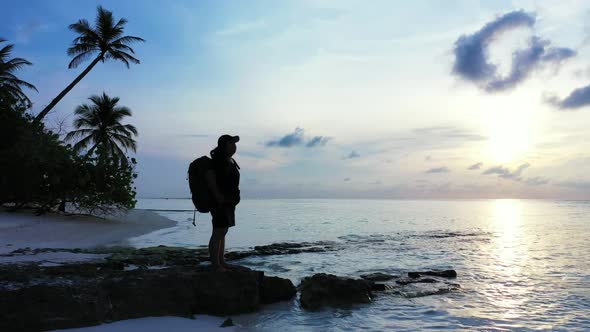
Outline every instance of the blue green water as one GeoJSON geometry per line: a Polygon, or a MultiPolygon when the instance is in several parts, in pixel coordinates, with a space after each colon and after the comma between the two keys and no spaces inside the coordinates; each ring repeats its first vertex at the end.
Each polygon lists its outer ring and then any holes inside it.
{"type": "MultiPolygon", "coordinates": [[[[301,309],[297,299],[276,305],[267,306],[259,313],[232,317],[235,323],[247,330],[331,331],[487,330],[491,331],[516,330],[590,330],[590,202],[580,201],[502,200],[428,201],[375,200],[245,200],[238,206],[236,227],[231,229],[226,242],[233,249],[287,241],[334,241],[343,249],[329,252],[247,258],[238,263],[275,275],[289,278],[297,284],[303,277],[322,272],[355,277],[368,272],[382,272],[396,274],[414,270],[451,268],[457,270],[460,290],[445,294],[417,297],[386,293],[376,297],[373,303],[344,309],[327,308],[317,312],[308,312],[301,309]]],[[[206,245],[211,231],[210,216],[197,213],[197,228],[191,225],[193,216],[191,200],[144,200],[139,202],[138,208],[155,209],[161,214],[178,222],[177,226],[132,239],[131,243],[136,246],[169,245],[193,247],[206,245]]]]}

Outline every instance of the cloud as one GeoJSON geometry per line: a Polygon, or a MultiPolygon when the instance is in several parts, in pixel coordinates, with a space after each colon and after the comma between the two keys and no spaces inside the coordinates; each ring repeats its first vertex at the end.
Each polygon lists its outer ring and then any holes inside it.
{"type": "Polygon", "coordinates": [[[33,20],[26,23],[27,24],[20,25],[16,27],[16,40],[18,43],[27,44],[29,43],[34,35],[40,32],[44,32],[49,30],[50,25],[42,23],[38,20],[33,20]]]}
{"type": "Polygon", "coordinates": [[[531,186],[536,186],[548,184],[550,182],[549,179],[542,177],[536,177],[526,178],[522,177],[522,173],[531,166],[529,163],[522,164],[514,171],[502,166],[496,166],[488,169],[481,174],[486,175],[495,174],[501,178],[518,182],[531,186]]]}
{"type": "Polygon", "coordinates": [[[432,168],[424,172],[427,173],[447,173],[451,171],[446,167],[439,167],[437,168],[432,168]]]}
{"type": "MultiPolygon", "coordinates": [[[[303,145],[305,140],[304,129],[298,127],[291,133],[287,134],[279,139],[266,142],[266,147],[276,147],[274,146],[283,147],[291,147],[303,145]]],[[[310,148],[321,146],[325,146],[329,140],[333,138],[322,136],[314,136],[305,143],[305,147],[310,148]]]]}
{"type": "Polygon", "coordinates": [[[331,138],[322,136],[315,136],[306,143],[306,147],[310,148],[318,146],[325,146],[327,143],[331,138]]]}
{"type": "Polygon", "coordinates": [[[529,178],[524,181],[525,184],[533,186],[542,185],[549,183],[549,180],[545,178],[541,177],[536,177],[532,178],[529,178]]]}
{"type": "Polygon", "coordinates": [[[574,56],[576,52],[570,49],[564,48],[548,48],[550,42],[536,37],[532,37],[529,42],[529,47],[525,49],[516,51],[513,54],[511,70],[507,77],[493,80],[486,85],[486,90],[491,91],[500,91],[507,90],[514,87],[519,83],[525,80],[534,69],[539,65],[543,63],[560,63],[569,58],[574,56]]]}
{"type": "Polygon", "coordinates": [[[304,129],[297,127],[293,133],[288,134],[277,140],[272,140],[267,142],[265,146],[272,147],[276,146],[281,147],[290,147],[297,146],[302,144],[304,139],[304,129]]]}
{"type": "Polygon", "coordinates": [[[568,181],[564,181],[556,183],[558,186],[576,189],[589,190],[590,190],[590,181],[580,180],[566,180],[568,181]]]}
{"type": "Polygon", "coordinates": [[[346,178],[344,178],[343,180],[344,182],[348,182],[352,179],[348,177],[346,178]]]}
{"type": "Polygon", "coordinates": [[[462,35],[455,43],[455,62],[453,66],[453,72],[466,80],[475,81],[483,81],[495,76],[497,70],[496,66],[488,62],[488,46],[497,36],[508,30],[523,26],[532,27],[535,22],[535,17],[523,11],[515,11],[506,14],[487,24],[483,28],[471,35],[462,35]]]}
{"type": "Polygon", "coordinates": [[[467,168],[469,170],[479,170],[483,165],[482,161],[472,165],[467,168]]]}
{"type": "Polygon", "coordinates": [[[479,141],[486,140],[487,137],[480,135],[474,134],[473,132],[463,129],[451,126],[435,126],[431,127],[416,128],[412,130],[414,133],[420,136],[431,136],[456,139],[457,138],[466,140],[471,141],[479,141]]]}
{"type": "Polygon", "coordinates": [[[349,154],[342,159],[350,159],[359,158],[360,156],[360,154],[355,151],[351,151],[350,154],[349,154]]]}
{"type": "Polygon", "coordinates": [[[497,174],[499,178],[509,179],[517,181],[522,181],[521,175],[524,170],[531,166],[529,163],[526,163],[521,165],[513,172],[509,169],[502,166],[496,166],[488,169],[482,173],[484,175],[497,174]]]}
{"type": "Polygon", "coordinates": [[[572,110],[581,108],[590,105],[590,85],[584,87],[573,90],[567,97],[562,100],[555,96],[546,98],[547,102],[563,110],[572,110]]]}
{"type": "Polygon", "coordinates": [[[501,91],[513,88],[521,82],[525,80],[532,71],[544,63],[558,64],[577,54],[574,50],[567,48],[552,48],[549,41],[535,36],[531,37],[526,48],[515,51],[512,56],[512,63],[510,73],[505,77],[500,77],[495,64],[489,62],[488,49],[491,43],[504,32],[521,27],[527,27],[532,28],[536,22],[536,18],[534,14],[520,10],[507,13],[486,24],[483,28],[471,35],[462,35],[455,43],[454,49],[455,59],[452,70],[454,74],[465,80],[476,83],[481,88],[489,92],[501,91]]]}

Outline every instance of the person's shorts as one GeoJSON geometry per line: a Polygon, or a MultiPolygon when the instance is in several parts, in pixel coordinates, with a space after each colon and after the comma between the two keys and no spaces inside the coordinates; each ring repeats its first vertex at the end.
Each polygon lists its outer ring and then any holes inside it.
{"type": "Polygon", "coordinates": [[[235,226],[235,206],[223,206],[225,207],[216,208],[211,210],[213,228],[227,228],[235,226]]]}

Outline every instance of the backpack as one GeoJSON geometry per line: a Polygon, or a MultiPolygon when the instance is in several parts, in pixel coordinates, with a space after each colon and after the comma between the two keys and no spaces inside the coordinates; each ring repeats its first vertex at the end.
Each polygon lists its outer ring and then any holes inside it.
{"type": "Polygon", "coordinates": [[[212,168],[212,159],[207,156],[203,156],[193,161],[189,166],[188,173],[188,177],[189,185],[192,196],[192,200],[195,206],[196,210],[202,213],[209,213],[211,208],[211,195],[205,177],[206,172],[212,168]]]}

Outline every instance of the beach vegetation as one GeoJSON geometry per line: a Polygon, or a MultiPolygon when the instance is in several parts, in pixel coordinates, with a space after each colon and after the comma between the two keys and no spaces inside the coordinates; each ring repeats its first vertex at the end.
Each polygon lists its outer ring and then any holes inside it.
{"type": "Polygon", "coordinates": [[[97,13],[94,26],[91,26],[89,22],[85,19],[81,19],[77,22],[70,25],[68,28],[78,34],[67,51],[68,55],[73,57],[68,66],[71,69],[76,68],[81,64],[90,59],[93,58],[92,62],[61,92],[38,114],[35,120],[40,121],[51,111],[59,101],[95,67],[98,62],[104,62],[108,60],[114,60],[123,62],[129,69],[130,63],[139,64],[140,60],[135,57],[135,52],[131,45],[138,42],[145,42],[141,37],[124,35],[124,28],[128,21],[124,17],[116,21],[112,12],[100,6],[97,9],[97,13]]]}

